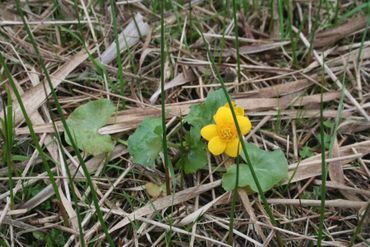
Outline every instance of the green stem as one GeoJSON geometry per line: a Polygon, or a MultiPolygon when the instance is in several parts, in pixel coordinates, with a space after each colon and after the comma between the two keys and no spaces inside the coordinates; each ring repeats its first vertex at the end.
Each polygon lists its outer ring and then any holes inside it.
{"type": "Polygon", "coordinates": [[[314,44],[314,43],[316,32],[320,24],[320,13],[322,4],[322,0],[320,0],[319,3],[315,18],[314,24],[311,31],[309,43],[310,44],[308,53],[307,57],[310,61],[313,50],[314,44]]]}
{"type": "MultiPolygon", "coordinates": [[[[236,159],[236,180],[235,187],[232,193],[232,201],[230,213],[229,231],[228,240],[228,244],[232,246],[233,244],[233,237],[234,221],[234,217],[236,205],[236,201],[238,193],[239,174],[239,167],[240,161],[238,156],[236,159]]],[[[239,153],[239,150],[238,151],[239,153]]]]}
{"type": "MultiPolygon", "coordinates": [[[[230,245],[233,245],[233,237],[234,221],[234,217],[236,204],[236,200],[238,192],[239,176],[240,168],[239,163],[239,158],[237,158],[236,161],[236,177],[235,186],[233,192],[232,203],[230,215],[229,232],[229,237],[228,241],[230,245]]],[[[240,49],[239,40],[238,27],[238,23],[236,5],[236,0],[233,0],[232,3],[233,10],[234,28],[234,33],[235,39],[234,43],[236,50],[237,73],[237,80],[238,84],[240,83],[241,79],[240,58],[240,49]]],[[[229,104],[231,110],[233,108],[231,104],[229,104]]],[[[239,149],[238,147],[238,151],[239,153],[239,149]]]]}
{"type": "Polygon", "coordinates": [[[160,23],[160,34],[161,32],[160,39],[160,72],[161,94],[161,110],[162,114],[161,115],[163,135],[162,138],[162,143],[164,159],[164,165],[166,170],[166,187],[167,195],[171,195],[170,180],[169,172],[168,170],[170,165],[168,153],[167,135],[166,126],[165,102],[164,73],[165,61],[165,56],[166,56],[164,48],[165,44],[164,23],[164,6],[165,0],[160,0],[160,14],[161,18],[160,23]]]}
{"type": "Polygon", "coordinates": [[[321,245],[323,233],[324,217],[325,210],[326,190],[326,189],[327,167],[325,154],[326,148],[325,150],[324,136],[324,132],[323,107],[324,109],[323,102],[323,90],[321,86],[320,108],[320,128],[321,150],[321,169],[322,175],[321,193],[320,216],[320,220],[318,234],[317,246],[320,247],[321,245]]]}
{"type": "MultiPolygon", "coordinates": [[[[165,70],[164,72],[166,54],[165,51],[164,15],[164,8],[165,0],[160,0],[160,60],[160,72],[161,94],[161,115],[163,136],[162,137],[162,144],[164,160],[165,175],[166,181],[166,189],[167,195],[171,195],[171,177],[172,179],[172,190],[175,191],[176,181],[173,167],[169,159],[168,150],[167,138],[166,123],[165,98],[164,78],[165,70]]],[[[169,223],[170,227],[169,231],[166,234],[165,239],[167,247],[172,245],[171,240],[172,232],[171,230],[172,224],[171,220],[169,223]]],[[[172,197],[172,203],[174,200],[174,193],[172,197]]],[[[171,211],[173,211],[173,207],[171,207],[171,211]]]]}

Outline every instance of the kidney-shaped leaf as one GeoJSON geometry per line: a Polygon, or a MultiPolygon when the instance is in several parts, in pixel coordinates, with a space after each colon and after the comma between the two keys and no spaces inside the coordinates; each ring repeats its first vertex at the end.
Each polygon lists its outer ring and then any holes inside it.
{"type": "MultiPolygon", "coordinates": [[[[261,187],[263,192],[267,191],[280,182],[288,177],[288,163],[283,152],[280,150],[276,150],[272,152],[268,152],[260,149],[252,144],[246,143],[247,151],[261,187]]],[[[250,170],[249,166],[245,164],[239,164],[239,176],[238,187],[244,187],[249,186],[253,191],[258,192],[258,190],[250,170]]],[[[228,168],[227,172],[223,175],[222,182],[222,186],[226,191],[230,191],[234,189],[236,181],[236,165],[234,164],[228,168]]],[[[243,153],[241,157],[245,160],[243,153]]]]}
{"type": "Polygon", "coordinates": [[[155,166],[155,160],[162,149],[162,134],[163,132],[160,118],[147,118],[143,120],[143,121],[135,131],[128,139],[128,150],[133,159],[134,162],[145,166],[155,166]]]}
{"type": "MultiPolygon", "coordinates": [[[[98,133],[98,129],[105,125],[108,120],[115,110],[114,105],[109,100],[105,99],[98,100],[92,101],[78,107],[72,112],[67,120],[67,123],[72,135],[75,142],[78,148],[90,154],[97,155],[101,153],[108,152],[112,151],[113,145],[110,135],[102,135],[98,133]]],[[[71,142],[67,135],[65,135],[67,143],[71,146],[71,142]]]]}

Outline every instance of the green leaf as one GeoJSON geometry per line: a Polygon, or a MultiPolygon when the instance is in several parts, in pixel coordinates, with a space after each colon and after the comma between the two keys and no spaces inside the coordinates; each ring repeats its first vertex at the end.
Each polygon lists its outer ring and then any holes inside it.
{"type": "Polygon", "coordinates": [[[35,239],[42,241],[45,239],[45,234],[43,232],[39,231],[33,231],[32,234],[35,239]]]}
{"type": "Polygon", "coordinates": [[[162,134],[163,132],[160,118],[147,118],[143,120],[143,121],[135,131],[128,139],[128,150],[133,159],[134,162],[145,166],[155,167],[155,160],[162,149],[162,134]]]}
{"type": "MultiPolygon", "coordinates": [[[[280,150],[276,150],[272,152],[268,152],[260,149],[252,144],[246,143],[247,150],[254,169],[263,192],[267,191],[280,182],[284,179],[288,178],[288,163],[283,152],[280,150]]],[[[239,180],[238,187],[244,187],[249,186],[253,191],[258,192],[258,190],[251,173],[249,166],[245,164],[239,164],[239,180]]],[[[223,175],[222,182],[222,186],[226,191],[230,191],[234,189],[236,181],[236,165],[234,164],[228,168],[227,172],[223,175]]],[[[243,153],[241,157],[245,160],[243,153]]]]}
{"type": "Polygon", "coordinates": [[[53,228],[49,234],[48,233],[47,246],[58,247],[60,246],[61,247],[65,245],[66,241],[64,234],[60,230],[54,229],[53,228]]]}
{"type": "Polygon", "coordinates": [[[206,166],[208,161],[207,158],[206,144],[200,140],[200,134],[199,136],[200,129],[193,127],[187,134],[185,138],[187,147],[183,151],[181,156],[177,164],[178,167],[182,167],[185,173],[187,174],[195,172],[200,169],[206,166]]]}
{"type": "MultiPolygon", "coordinates": [[[[325,149],[329,150],[328,149],[330,148],[331,138],[332,136],[328,134],[324,133],[324,141],[325,149]]],[[[318,141],[320,145],[322,145],[321,140],[321,136],[317,135],[319,136],[316,136],[316,138],[318,141]]]]}
{"type": "Polygon", "coordinates": [[[310,147],[308,146],[304,146],[299,152],[300,157],[303,159],[313,156],[313,153],[310,147]]]}
{"type": "Polygon", "coordinates": [[[188,123],[195,127],[201,128],[206,125],[211,123],[213,116],[216,112],[219,107],[225,105],[226,101],[226,99],[222,89],[219,89],[215,91],[210,93],[209,93],[206,99],[203,103],[198,104],[191,106],[189,114],[185,117],[184,121],[188,123]]]}
{"type": "Polygon", "coordinates": [[[18,155],[14,154],[16,155],[12,155],[12,157],[11,157],[13,161],[20,161],[22,162],[27,161],[31,158],[28,156],[22,155],[18,155]]]}
{"type": "Polygon", "coordinates": [[[335,122],[330,120],[326,120],[322,122],[324,123],[323,124],[326,128],[331,129],[334,127],[335,123],[335,122]]]}
{"type": "MultiPolygon", "coordinates": [[[[87,103],[76,108],[70,115],[67,121],[68,127],[69,127],[74,138],[76,144],[78,148],[90,154],[97,155],[101,153],[113,151],[113,145],[111,137],[108,135],[102,135],[98,133],[98,129],[105,125],[108,120],[115,110],[114,105],[109,100],[105,99],[101,99],[99,100],[91,101],[87,103]]],[[[66,140],[69,145],[71,145],[71,142],[66,134],[66,140]]]]}

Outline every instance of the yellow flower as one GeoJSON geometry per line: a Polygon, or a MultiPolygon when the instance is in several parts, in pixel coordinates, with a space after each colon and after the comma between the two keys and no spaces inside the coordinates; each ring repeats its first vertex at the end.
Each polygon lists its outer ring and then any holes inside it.
{"type": "MultiPolygon", "coordinates": [[[[238,136],[237,130],[233,119],[231,110],[228,104],[219,108],[216,113],[213,117],[215,124],[211,124],[207,125],[201,129],[201,136],[208,141],[209,141],[208,146],[209,151],[214,155],[219,155],[225,153],[231,157],[236,157],[241,151],[241,145],[238,136]]],[[[233,101],[233,106],[242,135],[246,135],[250,131],[252,126],[250,121],[244,114],[244,109],[236,106],[233,101]]]]}
{"type": "MultiPolygon", "coordinates": [[[[236,104],[233,100],[232,103],[232,105],[234,110],[237,116],[238,115],[244,116],[244,108],[236,106],[236,104]]],[[[229,108],[230,108],[229,104],[227,103],[223,106],[229,108]]]]}

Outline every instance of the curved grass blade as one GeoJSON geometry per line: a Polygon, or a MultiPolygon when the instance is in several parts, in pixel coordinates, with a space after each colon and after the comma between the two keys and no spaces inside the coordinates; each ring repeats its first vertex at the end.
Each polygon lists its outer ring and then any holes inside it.
{"type": "MultiPolygon", "coordinates": [[[[57,96],[55,91],[52,85],[51,79],[47,69],[44,61],[42,57],[37,44],[29,27],[23,12],[20,5],[20,1],[16,0],[16,6],[25,28],[29,38],[38,58],[38,61],[43,71],[49,86],[53,100],[56,106],[57,111],[59,115],[64,129],[66,134],[71,141],[72,146],[75,152],[79,162],[82,168],[87,181],[88,185],[91,189],[92,198],[96,211],[98,218],[110,246],[115,246],[113,240],[109,234],[106,224],[101,211],[99,205],[96,192],[93,185],[89,172],[86,166],[79,150],[74,140],[74,138],[67,124],[57,96]]],[[[53,187],[56,192],[59,200],[60,196],[56,187],[56,183],[53,187]]],[[[22,111],[26,111],[23,105],[22,111]]],[[[30,120],[28,119],[30,124],[32,124],[30,120]]],[[[78,205],[75,206],[78,207],[78,205]]]]}
{"type": "Polygon", "coordinates": [[[39,153],[42,160],[43,165],[49,177],[54,191],[57,198],[57,200],[61,202],[61,198],[59,193],[58,186],[56,182],[55,178],[49,166],[48,161],[48,157],[43,151],[39,143],[38,137],[37,136],[33,128],[32,122],[31,121],[26,110],[21,97],[18,91],[13,78],[11,74],[3,56],[1,52],[0,54],[0,63],[3,67],[5,73],[8,78],[11,87],[18,102],[25,119],[25,121],[29,129],[32,141],[33,141],[36,149],[39,153]]]}

